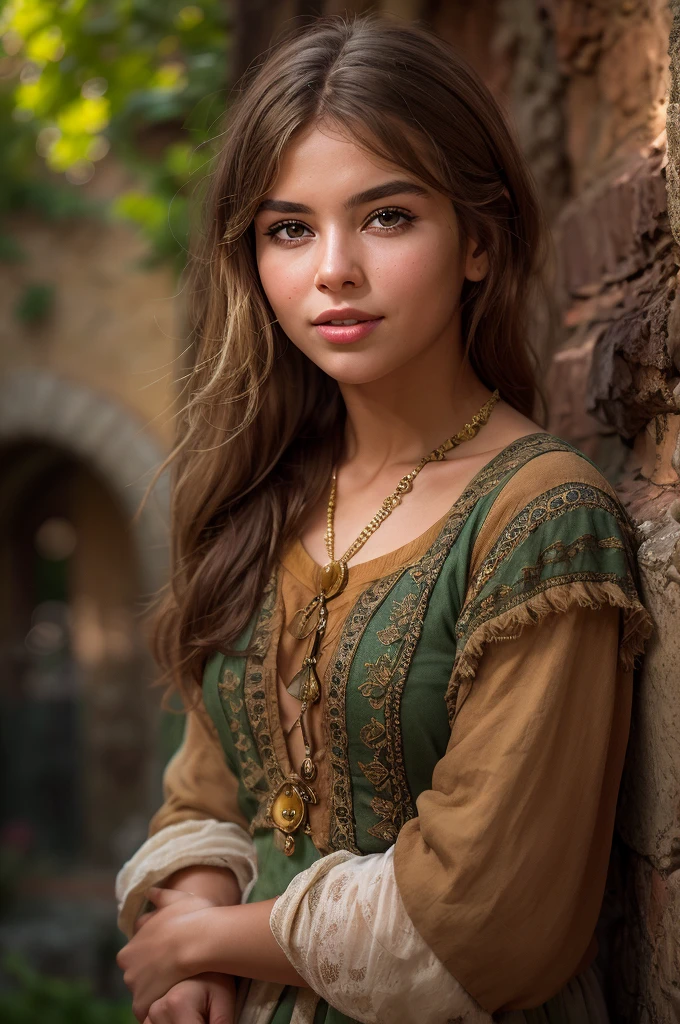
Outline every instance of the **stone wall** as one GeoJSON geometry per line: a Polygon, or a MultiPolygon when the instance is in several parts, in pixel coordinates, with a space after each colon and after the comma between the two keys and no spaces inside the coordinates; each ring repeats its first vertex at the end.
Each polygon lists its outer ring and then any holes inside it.
{"type": "Polygon", "coordinates": [[[552,431],[573,441],[599,463],[616,486],[636,526],[640,540],[639,561],[645,601],[657,624],[637,685],[633,725],[621,799],[608,899],[603,922],[603,955],[614,1019],[629,1024],[669,1024],[680,1020],[680,320],[677,287],[680,258],[680,201],[678,108],[680,77],[677,0],[669,6],[656,0],[601,0],[588,4],[559,0],[552,5],[552,23],[564,81],[565,141],[571,176],[571,194],[553,223],[558,265],[558,299],[562,314],[562,335],[547,376],[552,431]]]}

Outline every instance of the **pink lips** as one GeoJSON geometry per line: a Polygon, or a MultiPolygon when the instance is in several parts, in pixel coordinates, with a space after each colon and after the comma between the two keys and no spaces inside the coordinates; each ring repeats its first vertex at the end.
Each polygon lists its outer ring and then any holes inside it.
{"type": "Polygon", "coordinates": [[[354,325],[333,325],[329,323],[324,323],[315,325],[318,332],[327,340],[334,343],[345,344],[355,342],[362,339],[372,332],[382,321],[383,316],[372,320],[362,321],[354,325]]]}

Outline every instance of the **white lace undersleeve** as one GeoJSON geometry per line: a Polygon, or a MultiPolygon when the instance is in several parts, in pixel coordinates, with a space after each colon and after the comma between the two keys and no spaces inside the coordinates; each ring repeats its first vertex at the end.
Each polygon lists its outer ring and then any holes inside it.
{"type": "Polygon", "coordinates": [[[420,1024],[439,1024],[450,1019],[463,1024],[491,1024],[492,1017],[479,1006],[428,947],[408,917],[394,878],[393,847],[384,853],[361,856],[340,850],[322,858],[297,875],[274,904],[270,917],[271,931],[295,968],[315,992],[342,1013],[366,1024],[391,1024],[395,1021],[416,1021],[420,1024]]]}
{"type": "Polygon", "coordinates": [[[230,868],[234,873],[241,892],[241,902],[245,902],[257,878],[257,858],[254,844],[248,833],[239,824],[211,819],[190,819],[166,826],[150,837],[122,867],[117,875],[115,889],[118,906],[118,926],[129,939],[132,935],[134,923],[145,903],[147,890],[180,869],[195,866],[216,866],[230,868]]]}

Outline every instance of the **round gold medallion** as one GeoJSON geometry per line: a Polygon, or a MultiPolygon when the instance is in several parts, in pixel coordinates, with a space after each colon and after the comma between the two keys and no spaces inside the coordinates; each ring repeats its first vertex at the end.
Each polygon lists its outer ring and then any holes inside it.
{"type": "Polygon", "coordinates": [[[320,584],[325,596],[329,598],[335,596],[341,592],[346,584],[347,580],[347,567],[345,562],[337,560],[332,560],[322,568],[320,584]]]}

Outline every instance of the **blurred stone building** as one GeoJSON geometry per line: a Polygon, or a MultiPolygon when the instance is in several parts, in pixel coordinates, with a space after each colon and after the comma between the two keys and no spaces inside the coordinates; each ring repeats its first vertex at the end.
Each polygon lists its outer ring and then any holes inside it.
{"type": "MultiPolygon", "coordinates": [[[[68,899],[84,907],[101,900],[111,918],[114,871],[145,837],[150,808],[158,802],[161,762],[158,738],[159,691],[149,689],[153,673],[139,615],[166,576],[167,500],[163,482],[135,521],[134,517],[151,476],[169,449],[178,354],[182,347],[177,333],[175,284],[169,271],[140,268],[146,245],[130,227],[92,219],[50,223],[23,216],[10,225],[28,259],[4,268],[0,294],[0,831],[4,849],[24,848],[32,870],[31,891],[44,901],[68,899]],[[52,284],[55,297],[51,315],[34,326],[16,315],[18,305],[35,280],[52,284]]],[[[87,188],[92,198],[112,194],[128,185],[125,174],[111,159],[87,188]]]]}
{"type": "MultiPolygon", "coordinates": [[[[237,78],[292,18],[379,8],[405,20],[422,19],[458,48],[480,72],[512,120],[551,221],[555,244],[554,329],[537,317],[536,339],[544,358],[550,430],[573,442],[596,460],[618,488],[639,530],[644,595],[658,626],[640,680],[601,941],[614,1020],[634,1024],[669,1024],[680,1019],[680,328],[676,285],[680,255],[679,0],[397,0],[353,5],[327,0],[242,0],[234,4],[233,78],[237,78]]],[[[41,275],[58,285],[57,309],[44,329],[21,328],[11,313],[25,283],[21,266],[6,275],[0,305],[0,494],[3,621],[2,716],[11,786],[4,784],[3,817],[11,821],[20,798],[44,824],[45,842],[66,859],[110,870],[135,845],[157,798],[156,701],[145,686],[151,674],[135,614],[165,574],[163,491],[133,525],[130,518],[151,472],[169,446],[173,385],[183,344],[172,280],[163,272],[146,273],[134,268],[139,242],[125,229],[84,224],[67,231],[28,221],[15,226],[41,275]]],[[[88,188],[114,190],[120,186],[118,169],[107,163],[88,188]]]]}

